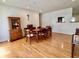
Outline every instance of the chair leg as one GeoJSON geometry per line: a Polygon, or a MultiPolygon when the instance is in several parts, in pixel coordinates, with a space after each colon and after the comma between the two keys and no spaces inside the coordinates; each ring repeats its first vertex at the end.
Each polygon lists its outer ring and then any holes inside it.
{"type": "Polygon", "coordinates": [[[31,39],[29,37],[28,40],[31,46],[31,39]]]}
{"type": "Polygon", "coordinates": [[[72,44],[72,58],[74,58],[74,52],[75,44],[72,44]]]}
{"type": "Polygon", "coordinates": [[[72,35],[72,46],[71,57],[74,58],[74,52],[75,44],[73,43],[74,37],[74,35],[72,35]]]}
{"type": "Polygon", "coordinates": [[[27,36],[26,38],[26,43],[27,41],[27,36]]]}

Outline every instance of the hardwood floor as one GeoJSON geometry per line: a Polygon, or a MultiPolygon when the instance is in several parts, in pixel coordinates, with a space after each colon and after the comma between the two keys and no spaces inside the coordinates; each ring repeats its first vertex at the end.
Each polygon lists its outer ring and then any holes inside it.
{"type": "Polygon", "coordinates": [[[61,57],[66,58],[64,57],[68,58],[71,57],[71,50],[72,44],[71,46],[72,38],[72,37],[68,35],[59,34],[53,33],[52,36],[52,38],[45,40],[38,42],[40,43],[34,42],[33,41],[31,45],[30,46],[29,42],[26,41],[26,38],[21,39],[13,42],[9,42],[2,44],[0,44],[0,57],[9,58],[20,58],[18,57],[23,58],[34,58],[32,57],[36,58],[40,58],[38,57],[43,58],[48,58],[46,57],[51,58],[51,57],[53,58],[57,57],[55,58],[63,58],[61,57]]]}

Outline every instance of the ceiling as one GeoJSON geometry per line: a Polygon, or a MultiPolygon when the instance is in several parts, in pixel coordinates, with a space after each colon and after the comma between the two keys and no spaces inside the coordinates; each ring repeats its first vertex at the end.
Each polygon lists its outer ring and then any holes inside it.
{"type": "Polygon", "coordinates": [[[4,4],[10,6],[21,8],[27,9],[35,11],[44,13],[57,10],[71,7],[75,7],[74,9],[74,11],[76,7],[77,8],[77,10],[73,12],[76,13],[77,13],[79,9],[78,7],[79,5],[79,0],[77,0],[74,2],[71,1],[73,0],[5,0],[7,1],[3,3],[2,0],[0,0],[0,4],[4,4]]]}

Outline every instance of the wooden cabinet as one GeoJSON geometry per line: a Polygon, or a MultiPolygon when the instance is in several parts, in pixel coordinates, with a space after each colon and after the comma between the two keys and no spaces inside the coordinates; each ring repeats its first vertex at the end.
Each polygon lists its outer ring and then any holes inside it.
{"type": "Polygon", "coordinates": [[[22,30],[20,29],[15,29],[10,31],[11,40],[9,41],[12,41],[22,38],[22,30]]]}
{"type": "Polygon", "coordinates": [[[10,41],[14,41],[18,39],[22,38],[22,31],[20,21],[20,17],[8,17],[9,21],[10,31],[10,41]]]}

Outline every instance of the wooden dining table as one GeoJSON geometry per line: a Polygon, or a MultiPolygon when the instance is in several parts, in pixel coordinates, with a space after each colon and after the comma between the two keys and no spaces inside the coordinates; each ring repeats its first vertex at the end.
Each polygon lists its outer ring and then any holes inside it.
{"type": "Polygon", "coordinates": [[[36,37],[38,42],[39,40],[39,35],[43,37],[44,37],[44,33],[45,34],[42,30],[46,28],[35,28],[37,29],[32,30],[36,32],[36,37]]]}
{"type": "MultiPolygon", "coordinates": [[[[44,31],[42,30],[46,28],[41,28],[31,29],[31,30],[26,28],[25,30],[25,34],[26,34],[28,33],[26,32],[32,31],[34,33],[32,33],[34,36],[37,42],[39,42],[40,37],[41,39],[44,38],[44,34],[46,33],[42,32],[44,31]]],[[[31,38],[30,41],[31,43],[31,38]]],[[[26,36],[27,35],[25,35],[25,36],[26,36]]]]}
{"type": "Polygon", "coordinates": [[[39,28],[35,29],[32,31],[36,32],[36,37],[38,43],[39,41],[39,33],[41,30],[42,29],[37,29],[39,28]]]}

